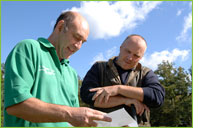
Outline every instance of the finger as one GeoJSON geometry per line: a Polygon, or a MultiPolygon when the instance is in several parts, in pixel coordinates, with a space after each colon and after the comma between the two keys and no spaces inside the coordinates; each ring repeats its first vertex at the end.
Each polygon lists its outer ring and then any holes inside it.
{"type": "Polygon", "coordinates": [[[91,119],[96,120],[102,121],[111,122],[113,120],[111,118],[105,115],[93,115],[93,118],[91,119]]]}
{"type": "Polygon", "coordinates": [[[107,103],[109,99],[110,95],[106,95],[105,98],[105,103],[107,103]]]}
{"type": "Polygon", "coordinates": [[[97,123],[92,120],[89,122],[89,126],[92,127],[96,127],[97,125],[97,123]]]}
{"type": "Polygon", "coordinates": [[[102,88],[93,88],[88,90],[90,91],[91,92],[92,92],[100,90],[102,88]]]}
{"type": "Polygon", "coordinates": [[[140,116],[143,114],[144,110],[144,109],[145,108],[141,109],[140,116]]]}
{"type": "Polygon", "coordinates": [[[97,110],[93,110],[93,112],[92,119],[95,120],[100,120],[110,122],[113,120],[111,118],[106,115],[108,114],[97,110]]]}
{"type": "Polygon", "coordinates": [[[140,115],[141,109],[138,105],[138,109],[137,114],[140,115]]]}
{"type": "Polygon", "coordinates": [[[103,90],[99,90],[99,92],[98,90],[92,98],[92,100],[94,100],[101,94],[103,90]]]}
{"type": "Polygon", "coordinates": [[[75,127],[79,126],[84,127],[90,127],[89,122],[89,118],[85,118],[87,119],[85,121],[81,121],[80,124],[79,124],[76,126],[75,127]]]}
{"type": "Polygon", "coordinates": [[[140,103],[137,103],[136,106],[136,111],[137,115],[140,115],[142,111],[143,108],[140,103]]]}
{"type": "Polygon", "coordinates": [[[138,110],[139,112],[138,106],[139,105],[135,104],[134,103],[136,111],[136,112],[138,116],[138,110]]]}
{"type": "Polygon", "coordinates": [[[145,109],[148,111],[150,111],[150,109],[144,104],[145,109]]]}
{"type": "Polygon", "coordinates": [[[91,109],[93,114],[98,115],[107,115],[107,113],[100,111],[92,109],[91,109]]]}
{"type": "Polygon", "coordinates": [[[99,96],[98,99],[98,101],[100,104],[103,100],[105,96],[103,91],[99,96]]]}
{"type": "Polygon", "coordinates": [[[142,115],[145,109],[143,104],[140,104],[141,109],[140,113],[140,117],[142,115]]]}

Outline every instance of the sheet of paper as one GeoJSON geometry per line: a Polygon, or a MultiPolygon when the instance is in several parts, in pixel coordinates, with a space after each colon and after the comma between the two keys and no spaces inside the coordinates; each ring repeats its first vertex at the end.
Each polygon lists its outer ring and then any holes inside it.
{"type": "Polygon", "coordinates": [[[117,110],[107,114],[108,117],[112,118],[112,122],[96,121],[94,121],[98,123],[97,127],[120,127],[125,126],[134,127],[138,127],[138,125],[136,121],[130,116],[124,108],[117,110]]]}

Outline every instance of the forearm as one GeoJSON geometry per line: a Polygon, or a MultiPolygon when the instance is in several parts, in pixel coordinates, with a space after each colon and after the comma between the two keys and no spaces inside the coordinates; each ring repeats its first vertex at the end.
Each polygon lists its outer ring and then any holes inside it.
{"type": "Polygon", "coordinates": [[[104,101],[100,102],[99,103],[98,99],[95,100],[94,105],[95,107],[104,108],[109,108],[121,105],[125,104],[127,99],[129,99],[121,96],[112,96],[112,98],[111,96],[107,102],[104,101]]]}
{"type": "Polygon", "coordinates": [[[139,101],[135,99],[128,98],[120,96],[112,96],[112,98],[111,96],[106,104],[104,101],[101,103],[98,102],[98,98],[96,101],[95,99],[95,103],[94,106],[100,108],[111,108],[116,106],[123,105],[131,106],[133,104],[135,107],[137,114],[142,115],[142,114],[146,108],[148,111],[148,109],[144,104],[139,101]]]}
{"type": "Polygon", "coordinates": [[[69,110],[68,112],[69,107],[60,105],[46,103],[38,99],[34,98],[31,98],[13,106],[8,107],[7,110],[8,114],[24,119],[32,122],[36,122],[40,123],[47,122],[68,122],[69,118],[69,110]]]}
{"type": "Polygon", "coordinates": [[[129,98],[136,99],[141,102],[143,102],[144,98],[144,94],[143,89],[139,87],[135,87],[122,85],[118,85],[118,94],[122,95],[129,98]]]}

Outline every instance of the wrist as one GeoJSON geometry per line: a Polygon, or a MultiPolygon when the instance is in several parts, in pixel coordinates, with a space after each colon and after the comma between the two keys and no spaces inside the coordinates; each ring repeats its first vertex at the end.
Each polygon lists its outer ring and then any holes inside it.
{"type": "Polygon", "coordinates": [[[72,109],[72,107],[64,106],[63,110],[63,114],[62,119],[64,122],[69,122],[72,118],[72,111],[74,111],[70,109],[72,109]]]}
{"type": "Polygon", "coordinates": [[[130,106],[132,104],[134,104],[134,100],[129,98],[125,98],[124,103],[125,105],[130,106]]]}
{"type": "Polygon", "coordinates": [[[122,86],[123,85],[117,85],[117,90],[118,94],[121,94],[122,86]]]}

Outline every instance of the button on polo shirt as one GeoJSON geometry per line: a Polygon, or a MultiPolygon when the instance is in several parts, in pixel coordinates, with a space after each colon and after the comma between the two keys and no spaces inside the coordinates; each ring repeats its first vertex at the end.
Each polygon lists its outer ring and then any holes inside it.
{"type": "MultiPolygon", "coordinates": [[[[57,104],[62,105],[66,105],[72,107],[79,107],[78,94],[78,83],[77,74],[75,70],[70,66],[68,60],[63,60],[59,61],[56,51],[54,47],[48,40],[40,37],[37,41],[29,39],[28,40],[24,40],[17,44],[8,57],[5,64],[5,108],[19,103],[32,97],[37,98],[47,103],[57,104]]],[[[4,108],[4,115],[5,113],[4,122],[4,126],[19,127],[17,126],[26,127],[36,126],[39,127],[66,127],[70,126],[68,122],[56,123],[33,123],[14,116],[8,115],[4,108]]]]}

